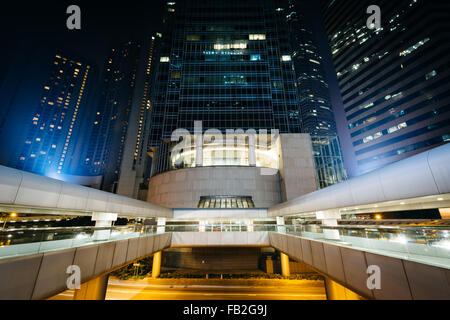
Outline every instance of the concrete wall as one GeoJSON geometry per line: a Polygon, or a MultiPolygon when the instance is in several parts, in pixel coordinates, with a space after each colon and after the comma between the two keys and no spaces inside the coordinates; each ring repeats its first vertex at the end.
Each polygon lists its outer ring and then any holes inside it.
{"type": "Polygon", "coordinates": [[[226,195],[235,196],[252,196],[256,208],[265,208],[270,207],[281,202],[281,198],[279,182],[279,174],[271,175],[261,175],[260,168],[252,167],[233,167],[202,167],[183,169],[162,173],[151,178],[149,184],[149,189],[147,199],[148,202],[171,208],[197,208],[201,196],[222,196],[226,195]]]}
{"type": "Polygon", "coordinates": [[[173,214],[173,218],[176,219],[215,219],[219,218],[222,219],[240,219],[245,218],[249,219],[254,218],[267,218],[267,209],[263,208],[257,209],[258,208],[252,209],[217,209],[174,209],[173,214]]]}
{"type": "Polygon", "coordinates": [[[369,299],[392,300],[450,300],[450,270],[401,259],[384,256],[312,240],[308,240],[293,236],[274,233],[270,233],[270,242],[273,247],[295,259],[304,262],[328,277],[364,297],[369,299]],[[369,265],[379,266],[381,270],[381,289],[368,290],[367,281],[369,276],[366,272],[369,265]]]}
{"type": "Polygon", "coordinates": [[[179,247],[192,247],[199,246],[197,247],[216,246],[258,246],[260,247],[269,246],[269,236],[268,232],[172,232],[172,246],[179,247]]]}
{"type": "Polygon", "coordinates": [[[112,242],[101,243],[101,244],[55,251],[15,258],[0,259],[0,300],[30,300],[45,299],[67,290],[66,280],[70,276],[66,272],[68,265],[78,265],[81,270],[81,282],[85,282],[129,263],[135,260],[140,259],[162,249],[169,247],[171,242],[171,233],[160,234],[112,242]]]}
{"type": "Polygon", "coordinates": [[[165,267],[180,268],[209,271],[242,270],[253,270],[258,269],[258,260],[261,254],[261,248],[176,248],[174,249],[169,249],[164,251],[162,265],[165,267]]]}
{"type": "Polygon", "coordinates": [[[288,201],[303,195],[316,191],[318,188],[318,183],[316,177],[316,172],[312,147],[311,138],[309,134],[281,134],[279,148],[280,162],[279,172],[280,170],[280,180],[282,196],[282,201],[288,201]]]}

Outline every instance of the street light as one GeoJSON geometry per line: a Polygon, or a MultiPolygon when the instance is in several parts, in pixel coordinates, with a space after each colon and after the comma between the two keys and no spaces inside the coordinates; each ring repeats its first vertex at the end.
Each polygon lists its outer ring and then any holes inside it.
{"type": "Polygon", "coordinates": [[[13,218],[17,217],[17,213],[15,212],[11,212],[10,215],[7,215],[4,223],[2,229],[5,229],[5,227],[9,217],[13,218]]]}

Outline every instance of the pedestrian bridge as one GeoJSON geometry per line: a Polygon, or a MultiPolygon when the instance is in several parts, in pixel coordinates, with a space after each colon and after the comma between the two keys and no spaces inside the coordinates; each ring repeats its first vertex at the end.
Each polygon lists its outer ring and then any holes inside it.
{"type": "Polygon", "coordinates": [[[247,225],[239,231],[230,231],[233,226],[216,225],[134,226],[103,228],[88,227],[70,228],[54,228],[30,230],[4,230],[1,235],[12,240],[9,246],[0,247],[0,280],[3,285],[0,290],[0,299],[44,299],[66,290],[67,266],[77,265],[81,268],[82,282],[86,282],[101,275],[107,274],[116,269],[170,247],[240,246],[274,247],[294,260],[305,263],[332,280],[368,299],[450,299],[450,251],[448,247],[447,231],[437,228],[415,227],[345,226],[335,227],[340,236],[340,240],[327,240],[322,225],[287,225],[247,225]],[[381,273],[381,289],[369,289],[367,285],[368,269],[372,265],[379,266],[381,273]]]}
{"type": "Polygon", "coordinates": [[[368,299],[450,299],[450,230],[445,227],[392,227],[353,225],[349,226],[337,224],[343,214],[368,212],[437,209],[450,210],[450,185],[450,143],[367,174],[266,209],[233,209],[225,210],[179,209],[167,208],[63,182],[0,166],[0,211],[9,212],[67,215],[91,215],[97,219],[97,227],[88,227],[49,229],[5,229],[0,232],[0,299],[44,299],[66,289],[67,271],[69,265],[81,265],[83,282],[107,274],[116,268],[153,254],[170,247],[217,246],[270,246],[298,261],[304,262],[328,278],[368,299]],[[111,227],[114,215],[126,217],[157,218],[159,225],[111,227]],[[367,284],[369,266],[378,266],[381,272],[381,288],[370,289],[367,284]],[[316,225],[285,224],[284,219],[291,221],[305,217],[313,217],[322,222],[316,225]],[[243,225],[214,225],[216,220],[245,221],[243,225]],[[258,221],[271,219],[273,224],[257,224],[258,221]],[[188,225],[187,221],[198,220],[196,225],[188,225]]]}

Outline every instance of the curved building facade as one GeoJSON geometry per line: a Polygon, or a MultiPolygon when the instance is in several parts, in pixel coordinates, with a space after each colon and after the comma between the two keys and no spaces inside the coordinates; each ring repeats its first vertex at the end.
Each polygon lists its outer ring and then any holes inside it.
{"type": "Polygon", "coordinates": [[[152,203],[171,208],[267,208],[279,203],[317,190],[318,183],[313,154],[310,134],[282,134],[266,139],[267,136],[246,134],[242,135],[240,140],[237,136],[228,137],[223,140],[206,135],[200,139],[190,136],[184,137],[183,142],[173,145],[168,152],[160,153],[156,152],[156,163],[167,169],[156,174],[149,180],[147,201],[152,203]]]}

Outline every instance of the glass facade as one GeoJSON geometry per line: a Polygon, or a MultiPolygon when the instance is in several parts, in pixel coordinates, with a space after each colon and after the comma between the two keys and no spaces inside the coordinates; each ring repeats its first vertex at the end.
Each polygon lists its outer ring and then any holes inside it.
{"type": "MultiPolygon", "coordinates": [[[[159,153],[167,152],[169,147],[167,143],[175,129],[183,128],[193,133],[195,121],[202,121],[203,131],[215,128],[225,133],[225,129],[279,129],[280,133],[301,133],[299,116],[298,97],[294,67],[291,57],[292,50],[288,38],[288,28],[283,13],[276,10],[276,2],[271,0],[229,1],[201,1],[190,0],[180,3],[168,3],[166,23],[152,95],[152,103],[149,148],[157,148],[159,153]]],[[[153,174],[167,170],[168,163],[157,163],[153,174]]],[[[159,157],[157,161],[167,161],[168,157],[159,157]]]]}
{"type": "Polygon", "coordinates": [[[361,14],[372,4],[368,1],[360,1],[356,4],[340,0],[323,1],[322,7],[336,71],[345,110],[345,114],[358,167],[358,174],[362,174],[437,146],[447,142],[450,131],[450,77],[450,63],[448,59],[450,20],[450,3],[446,1],[409,0],[395,1],[381,1],[377,4],[382,8],[382,27],[377,30],[369,30],[366,25],[367,14],[363,19],[361,14]]]}
{"type": "Polygon", "coordinates": [[[347,179],[347,175],[344,167],[343,160],[338,137],[336,136],[321,136],[313,135],[311,137],[315,164],[317,172],[317,178],[321,189],[343,181],[347,179]]]}
{"type": "Polygon", "coordinates": [[[201,196],[198,204],[198,208],[254,208],[255,206],[251,196],[238,196],[237,197],[231,196],[201,196]]]}

